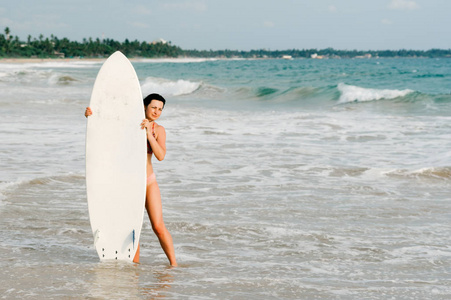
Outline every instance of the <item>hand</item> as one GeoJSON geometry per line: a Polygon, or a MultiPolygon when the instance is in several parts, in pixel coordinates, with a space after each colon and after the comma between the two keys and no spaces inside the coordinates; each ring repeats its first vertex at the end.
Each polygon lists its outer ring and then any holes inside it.
{"type": "Polygon", "coordinates": [[[86,119],[87,117],[92,115],[92,111],[90,107],[87,107],[85,111],[85,115],[86,119]]]}
{"type": "Polygon", "coordinates": [[[141,129],[142,129],[146,128],[147,132],[151,132],[149,131],[151,130],[153,121],[149,121],[148,119],[144,119],[141,124],[141,129]]]}

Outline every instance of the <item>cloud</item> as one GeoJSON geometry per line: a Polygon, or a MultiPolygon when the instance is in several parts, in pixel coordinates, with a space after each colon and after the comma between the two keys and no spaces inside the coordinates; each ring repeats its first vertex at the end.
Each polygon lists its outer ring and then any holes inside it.
{"type": "Polygon", "coordinates": [[[36,14],[31,17],[25,20],[13,20],[6,18],[0,17],[0,26],[7,26],[11,29],[13,36],[16,31],[32,31],[37,28],[44,31],[57,30],[62,29],[69,28],[68,24],[62,21],[60,16],[55,14],[36,14]]]}
{"type": "Polygon", "coordinates": [[[207,10],[207,6],[203,1],[187,0],[183,2],[177,1],[179,2],[169,3],[165,3],[163,6],[164,8],[174,10],[172,9],[179,10],[190,10],[194,11],[203,12],[207,10]]]}
{"type": "Polygon", "coordinates": [[[58,29],[62,28],[67,27],[67,24],[63,21],[61,21],[61,16],[58,14],[49,14],[45,13],[47,14],[37,14],[32,17],[32,21],[34,25],[40,28],[51,29],[58,29]]]}
{"type": "Polygon", "coordinates": [[[152,14],[151,10],[147,7],[143,5],[140,5],[133,8],[132,9],[132,13],[139,15],[150,15],[152,14]]]}
{"type": "Polygon", "coordinates": [[[129,24],[134,27],[136,28],[145,29],[146,29],[150,27],[147,23],[139,22],[130,22],[129,24]]]}
{"type": "Polygon", "coordinates": [[[329,5],[328,7],[328,11],[333,13],[337,12],[337,7],[333,5],[329,5]]]}
{"type": "Polygon", "coordinates": [[[418,9],[420,8],[418,4],[414,1],[410,0],[391,0],[391,1],[388,6],[389,9],[394,10],[413,10],[418,9]]]}
{"type": "MultiPolygon", "coordinates": [[[[3,32],[4,27],[8,27],[9,26],[11,27],[14,22],[9,18],[8,17],[4,17],[0,16],[0,27],[1,25],[0,31],[1,29],[0,34],[4,33],[3,32]]],[[[6,13],[6,9],[2,7],[0,7],[0,15],[2,15],[6,13]]]]}
{"type": "Polygon", "coordinates": [[[275,23],[271,21],[265,21],[263,24],[263,26],[267,28],[271,28],[275,27],[275,23]]]}
{"type": "Polygon", "coordinates": [[[387,25],[392,25],[393,23],[391,20],[387,19],[382,19],[381,22],[382,24],[387,25]]]}

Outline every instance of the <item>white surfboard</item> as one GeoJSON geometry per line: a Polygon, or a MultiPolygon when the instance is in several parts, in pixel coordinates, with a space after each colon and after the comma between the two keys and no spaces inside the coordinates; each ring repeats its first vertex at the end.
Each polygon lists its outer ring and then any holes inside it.
{"type": "Polygon", "coordinates": [[[101,260],[121,260],[132,261],[137,249],[142,226],[145,205],[146,183],[146,142],[145,131],[141,129],[140,124],[145,117],[141,89],[136,73],[131,63],[123,54],[118,51],[111,55],[105,62],[98,73],[91,96],[90,106],[93,112],[92,116],[88,117],[86,143],[86,179],[87,197],[90,221],[94,239],[94,245],[101,260]]]}

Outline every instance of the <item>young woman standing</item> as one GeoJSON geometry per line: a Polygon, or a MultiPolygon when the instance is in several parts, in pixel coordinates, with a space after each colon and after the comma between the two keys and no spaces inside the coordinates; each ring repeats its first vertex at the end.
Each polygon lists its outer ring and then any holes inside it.
{"type": "MultiPolygon", "coordinates": [[[[143,100],[146,119],[141,122],[141,128],[146,130],[147,140],[147,160],[146,164],[147,176],[146,197],[145,206],[154,232],[158,238],[161,246],[167,257],[171,266],[177,266],[172,238],[164,223],[163,218],[162,204],[160,190],[153,170],[152,161],[152,156],[155,156],[160,162],[164,159],[166,152],[166,133],[164,127],[155,122],[161,115],[166,101],[160,94],[150,94],[143,100]]],[[[85,117],[92,116],[92,110],[88,107],[85,112],[85,117]]],[[[139,247],[133,262],[139,262],[139,247]]]]}

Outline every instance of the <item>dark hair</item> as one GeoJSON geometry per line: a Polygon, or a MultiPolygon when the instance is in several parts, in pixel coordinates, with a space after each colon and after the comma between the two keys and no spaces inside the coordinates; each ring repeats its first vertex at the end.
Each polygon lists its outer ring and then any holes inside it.
{"type": "Polygon", "coordinates": [[[150,94],[143,99],[144,106],[147,107],[150,103],[153,100],[157,100],[163,102],[163,108],[164,108],[166,100],[161,95],[156,93],[151,93],[153,94],[150,94]]]}

